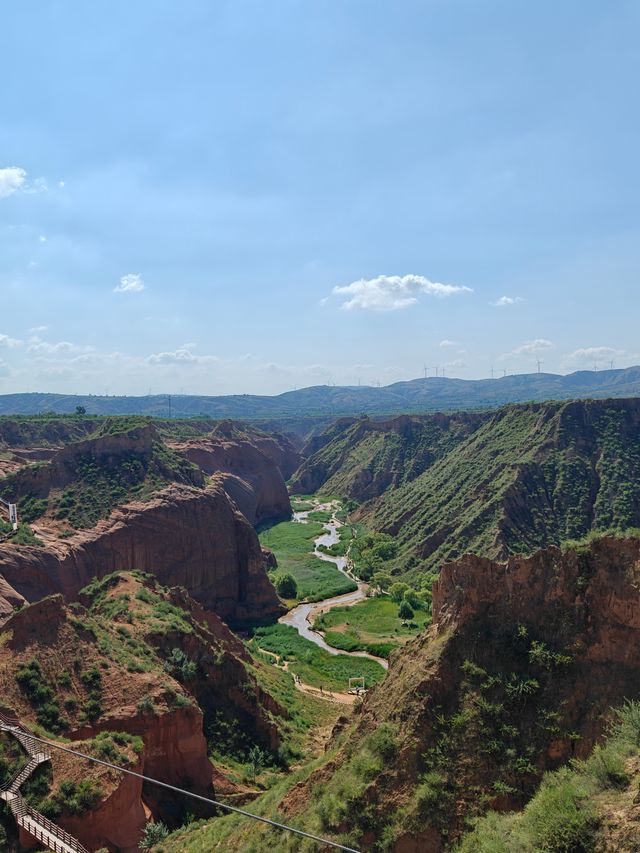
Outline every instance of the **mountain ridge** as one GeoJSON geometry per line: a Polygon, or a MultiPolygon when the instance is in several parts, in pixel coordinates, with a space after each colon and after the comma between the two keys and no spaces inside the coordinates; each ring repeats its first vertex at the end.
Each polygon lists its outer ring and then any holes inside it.
{"type": "Polygon", "coordinates": [[[260,418],[313,415],[339,415],[429,411],[474,408],[492,408],[509,403],[582,398],[640,396],[640,365],[627,368],[598,371],[577,371],[566,375],[546,373],[514,374],[495,379],[481,379],[473,380],[438,377],[421,378],[393,383],[387,386],[313,386],[272,396],[246,394],[217,396],[195,395],[102,396],[94,395],[71,395],[33,392],[0,395],[0,415],[55,413],[74,413],[77,406],[83,406],[89,414],[145,414],[165,417],[260,418]]]}

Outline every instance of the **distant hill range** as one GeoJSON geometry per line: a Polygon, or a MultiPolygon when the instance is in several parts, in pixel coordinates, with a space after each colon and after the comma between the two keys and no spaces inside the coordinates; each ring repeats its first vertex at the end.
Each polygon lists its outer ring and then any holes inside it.
{"type": "Polygon", "coordinates": [[[565,375],[542,373],[511,375],[496,379],[470,380],[436,377],[399,382],[383,387],[359,386],[315,386],[272,396],[249,395],[207,396],[183,395],[111,396],[28,393],[0,395],[0,414],[73,413],[77,406],[84,406],[89,415],[141,414],[162,417],[263,418],[313,416],[333,416],[366,413],[371,414],[411,413],[491,408],[510,403],[537,401],[640,396],[640,365],[631,368],[597,371],[580,371],[565,375]]]}

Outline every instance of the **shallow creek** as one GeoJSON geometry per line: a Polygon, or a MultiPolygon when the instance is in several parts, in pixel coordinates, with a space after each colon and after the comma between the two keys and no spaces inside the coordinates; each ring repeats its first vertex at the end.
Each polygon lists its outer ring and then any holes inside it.
{"type": "MultiPolygon", "coordinates": [[[[355,651],[349,652],[335,648],[327,644],[322,634],[312,629],[313,622],[319,614],[337,606],[349,606],[366,599],[368,584],[357,580],[348,570],[348,557],[333,557],[318,550],[321,545],[330,547],[340,541],[339,529],[342,523],[334,517],[324,525],[325,532],[314,540],[314,555],[321,560],[333,563],[344,574],[358,585],[358,590],[311,603],[301,603],[279,619],[279,623],[292,626],[304,637],[332,655],[347,654],[356,657],[366,657],[377,662],[385,669],[389,668],[387,660],[370,654],[364,651],[355,651]]],[[[300,523],[307,523],[310,512],[322,509],[333,509],[329,506],[319,505],[312,510],[294,513],[293,521],[300,523]]]]}

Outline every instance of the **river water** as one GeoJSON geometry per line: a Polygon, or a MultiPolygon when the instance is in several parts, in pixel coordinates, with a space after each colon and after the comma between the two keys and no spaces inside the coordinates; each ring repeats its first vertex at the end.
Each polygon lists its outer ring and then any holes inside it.
{"type": "MultiPolygon", "coordinates": [[[[322,634],[312,629],[313,622],[319,614],[337,606],[348,606],[363,600],[367,597],[368,584],[359,581],[348,572],[348,557],[333,557],[319,550],[320,545],[330,547],[340,541],[339,529],[342,523],[334,517],[324,525],[325,532],[314,540],[314,555],[321,560],[332,563],[351,580],[358,585],[357,590],[317,602],[300,604],[279,619],[279,623],[292,626],[304,637],[332,655],[347,654],[356,657],[366,657],[379,663],[383,668],[388,669],[388,661],[363,651],[347,652],[333,647],[327,644],[322,634]]],[[[294,513],[293,521],[300,523],[307,523],[309,513],[321,509],[326,509],[330,507],[318,506],[312,510],[294,513]]]]}

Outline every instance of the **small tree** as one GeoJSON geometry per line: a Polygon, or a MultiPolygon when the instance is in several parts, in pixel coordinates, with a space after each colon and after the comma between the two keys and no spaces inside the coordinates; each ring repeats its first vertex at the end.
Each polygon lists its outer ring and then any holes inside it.
{"type": "Polygon", "coordinates": [[[86,409],[83,405],[78,405],[75,410],[75,414],[78,416],[82,416],[86,415],[86,409]]]}
{"type": "Polygon", "coordinates": [[[374,573],[371,579],[371,583],[375,586],[381,590],[388,590],[392,583],[392,579],[390,575],[384,572],[378,572],[374,573]]]}
{"type": "Polygon", "coordinates": [[[414,616],[414,611],[411,606],[409,602],[405,599],[403,599],[400,604],[398,612],[399,617],[404,620],[411,620],[414,616]]]}
{"type": "Polygon", "coordinates": [[[389,590],[390,595],[393,601],[400,603],[405,593],[409,588],[408,584],[401,582],[397,582],[392,584],[389,590]]]}
{"type": "Polygon", "coordinates": [[[139,844],[140,849],[145,850],[150,850],[157,844],[161,843],[169,835],[169,831],[165,824],[161,822],[147,823],[143,831],[143,836],[139,844]]]}
{"type": "Polygon", "coordinates": [[[424,606],[424,602],[417,591],[411,588],[404,591],[403,600],[407,601],[413,610],[419,609],[424,606]]]}
{"type": "Polygon", "coordinates": [[[275,585],[277,593],[281,598],[292,599],[297,597],[297,582],[291,574],[282,574],[275,577],[275,585]]]}
{"type": "Polygon", "coordinates": [[[248,757],[248,766],[252,775],[252,779],[255,785],[256,777],[264,767],[265,763],[265,755],[258,745],[254,745],[249,752],[248,757]]]}

